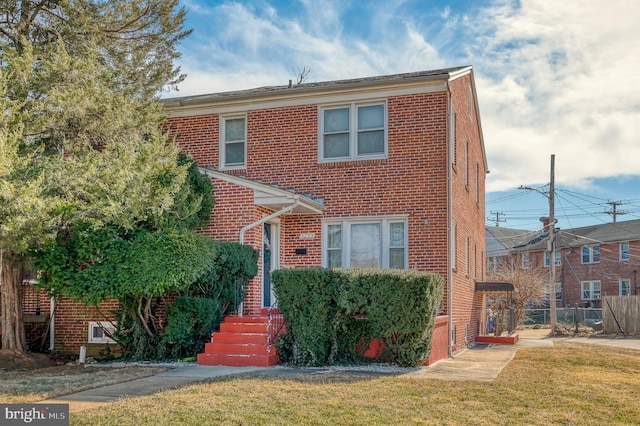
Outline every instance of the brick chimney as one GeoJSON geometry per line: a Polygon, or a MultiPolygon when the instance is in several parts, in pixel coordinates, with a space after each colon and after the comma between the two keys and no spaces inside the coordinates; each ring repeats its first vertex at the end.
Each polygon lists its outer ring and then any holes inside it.
{"type": "Polygon", "coordinates": [[[543,224],[543,231],[545,232],[549,232],[550,230],[550,218],[548,217],[542,217],[539,219],[543,224]]]}

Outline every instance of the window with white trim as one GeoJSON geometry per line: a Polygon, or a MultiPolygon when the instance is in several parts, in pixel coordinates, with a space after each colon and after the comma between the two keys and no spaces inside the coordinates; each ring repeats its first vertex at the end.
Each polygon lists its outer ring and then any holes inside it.
{"type": "Polygon", "coordinates": [[[246,138],[246,116],[240,116],[220,117],[220,170],[226,170],[241,169],[246,168],[247,147],[246,138]]]}
{"type": "Polygon", "coordinates": [[[629,242],[621,242],[619,246],[619,250],[620,254],[619,257],[620,261],[628,261],[630,257],[629,242]]]}
{"type": "Polygon", "coordinates": [[[408,262],[408,240],[407,221],[405,217],[395,217],[377,218],[354,218],[335,220],[328,220],[323,222],[323,265],[330,268],[389,268],[406,269],[408,262]]]}
{"type": "MultiPolygon", "coordinates": [[[[555,299],[556,303],[561,303],[563,299],[562,284],[561,282],[557,282],[555,285],[555,299]]],[[[543,290],[544,294],[544,299],[545,301],[549,301],[549,286],[545,285],[543,290]]]]}
{"type": "Polygon", "coordinates": [[[456,111],[451,103],[451,118],[450,137],[449,135],[450,143],[450,150],[451,162],[454,166],[457,163],[456,158],[457,151],[456,148],[456,111]]]}
{"type": "Polygon", "coordinates": [[[468,138],[465,137],[464,158],[464,177],[465,185],[468,190],[469,182],[469,142],[468,138]]]}
{"type": "Polygon", "coordinates": [[[470,239],[469,235],[466,235],[465,240],[465,275],[469,277],[470,265],[470,239]]]}
{"type": "Polygon", "coordinates": [[[97,343],[101,344],[110,343],[117,343],[110,337],[115,330],[116,324],[109,322],[88,322],[88,336],[87,343],[97,343]]]}
{"type": "Polygon", "coordinates": [[[601,298],[601,285],[600,281],[581,281],[581,300],[592,300],[601,298]]]}
{"type": "Polygon", "coordinates": [[[619,282],[619,295],[622,296],[630,295],[631,293],[631,281],[628,279],[621,279],[619,282]]]}
{"type": "MultiPolygon", "coordinates": [[[[555,251],[555,265],[560,267],[561,263],[561,251],[557,250],[559,251],[555,251]]],[[[550,255],[551,255],[549,251],[546,251],[544,257],[544,267],[549,267],[550,265],[550,255]]]]}
{"type": "Polygon", "coordinates": [[[387,154],[387,113],[386,102],[375,102],[373,103],[354,103],[343,105],[321,107],[319,115],[319,162],[347,161],[351,160],[385,158],[387,154]]]}
{"type": "Polygon", "coordinates": [[[586,246],[582,247],[582,251],[581,262],[582,264],[586,264],[599,263],[600,261],[600,247],[598,244],[593,246],[586,246]]]}
{"type": "Polygon", "coordinates": [[[530,265],[530,253],[528,252],[524,252],[526,253],[522,253],[521,258],[521,265],[522,269],[529,269],[530,265]]]}

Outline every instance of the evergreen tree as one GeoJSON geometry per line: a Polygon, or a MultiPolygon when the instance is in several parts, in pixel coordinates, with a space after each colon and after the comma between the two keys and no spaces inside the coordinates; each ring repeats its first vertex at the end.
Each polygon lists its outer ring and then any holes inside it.
{"type": "Polygon", "coordinates": [[[21,311],[23,270],[31,263],[31,254],[80,224],[97,229],[106,225],[130,230],[142,224],[148,227],[158,226],[175,208],[175,201],[183,192],[189,164],[177,164],[178,148],[157,128],[164,116],[156,98],[160,91],[173,88],[184,78],[173,62],[179,56],[178,43],[190,33],[184,29],[185,10],[177,8],[178,0],[123,1],[71,0],[42,1],[0,1],[0,112],[0,200],[0,290],[2,294],[2,348],[26,351],[21,311]]]}

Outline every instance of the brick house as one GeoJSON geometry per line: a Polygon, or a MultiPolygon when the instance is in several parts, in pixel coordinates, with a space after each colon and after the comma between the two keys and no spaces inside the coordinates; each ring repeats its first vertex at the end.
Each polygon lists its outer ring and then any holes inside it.
{"type": "MultiPolygon", "coordinates": [[[[488,172],[472,66],[349,80],[262,88],[163,100],[169,116],[167,123],[183,150],[194,157],[213,181],[215,202],[210,225],[200,232],[219,240],[240,241],[260,250],[259,273],[246,287],[247,296],[241,308],[242,320],[226,317],[215,343],[210,343],[199,362],[239,364],[233,353],[218,357],[215,351],[233,352],[232,344],[265,327],[263,313],[276,302],[270,286],[270,273],[274,268],[319,266],[340,267],[406,268],[437,273],[446,279],[444,300],[436,324],[430,362],[445,358],[473,342],[478,332],[483,302],[482,292],[475,292],[475,282],[484,280],[485,248],[484,212],[485,176],[488,172]]],[[[112,347],[99,325],[117,305],[117,301],[106,301],[97,308],[60,298],[56,303],[27,284],[24,307],[34,333],[48,338],[39,347],[76,356],[83,345],[93,357],[112,347]]],[[[277,361],[260,337],[251,351],[252,365],[271,365],[277,361]]]]}
{"type": "MultiPolygon", "coordinates": [[[[637,274],[640,264],[640,219],[568,229],[556,229],[556,249],[555,253],[556,275],[556,302],[558,307],[565,307],[583,306],[601,308],[601,295],[637,295],[640,290],[637,280],[637,274]]],[[[510,246],[509,253],[516,268],[528,268],[539,266],[550,268],[550,253],[547,246],[548,230],[543,227],[541,231],[533,232],[514,230],[510,233],[501,228],[499,232],[494,228],[487,228],[488,233],[501,240],[505,246],[510,246]],[[521,237],[509,239],[509,235],[519,235],[521,237]]]]}
{"type": "MultiPolygon", "coordinates": [[[[488,172],[472,66],[429,71],[347,80],[272,87],[169,99],[162,101],[169,115],[167,123],[184,152],[194,157],[213,181],[215,202],[210,225],[201,232],[216,239],[242,242],[261,250],[259,273],[246,287],[247,295],[240,314],[244,323],[255,320],[276,302],[271,290],[270,270],[285,267],[404,268],[437,273],[446,279],[445,295],[435,331],[431,361],[441,359],[475,341],[483,299],[475,290],[475,282],[484,279],[485,249],[484,209],[485,201],[485,176],[488,172]]],[[[199,363],[233,362],[212,356],[225,345],[209,344],[199,363]]],[[[239,324],[222,325],[220,341],[232,330],[238,331],[239,324]]]]}

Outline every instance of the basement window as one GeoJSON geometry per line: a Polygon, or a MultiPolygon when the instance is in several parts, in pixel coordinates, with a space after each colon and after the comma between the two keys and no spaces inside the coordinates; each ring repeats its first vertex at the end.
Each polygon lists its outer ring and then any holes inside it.
{"type": "Polygon", "coordinates": [[[107,344],[116,343],[110,336],[115,330],[116,323],[106,322],[90,322],[88,325],[88,343],[107,344]]]}

